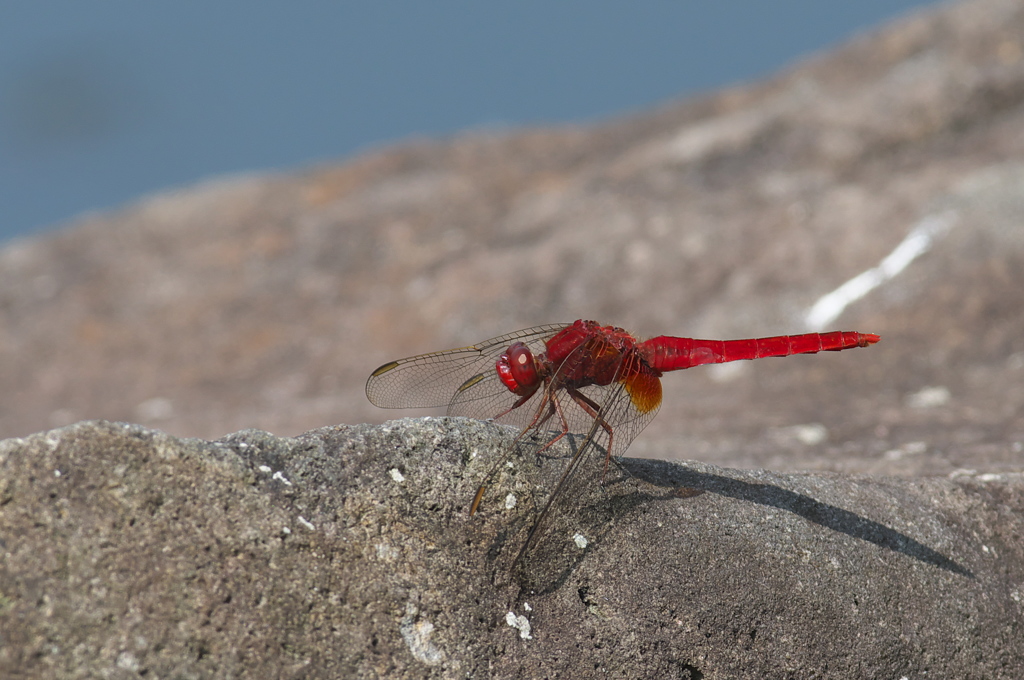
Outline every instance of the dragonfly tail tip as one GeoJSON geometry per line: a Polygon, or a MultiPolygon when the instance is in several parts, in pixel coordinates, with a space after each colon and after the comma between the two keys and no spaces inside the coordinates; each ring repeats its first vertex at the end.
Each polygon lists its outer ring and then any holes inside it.
{"type": "Polygon", "coordinates": [[[880,336],[875,334],[859,334],[859,344],[862,348],[876,343],[880,341],[880,336]]]}

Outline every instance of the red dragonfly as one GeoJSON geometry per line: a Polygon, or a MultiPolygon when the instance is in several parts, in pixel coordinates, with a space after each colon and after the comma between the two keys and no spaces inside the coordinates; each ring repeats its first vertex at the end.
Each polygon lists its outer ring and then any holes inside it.
{"type": "Polygon", "coordinates": [[[516,561],[524,555],[546,514],[589,450],[596,447],[605,452],[605,471],[612,456],[619,456],[659,410],[662,398],[661,374],[704,364],[864,347],[879,342],[879,335],[850,332],[833,332],[726,341],[661,336],[641,341],[623,329],[579,319],[573,323],[540,326],[503,335],[472,346],[421,355],[386,363],[372,372],[365,389],[371,403],[381,408],[447,407],[448,415],[489,419],[521,428],[508,452],[485,476],[471,505],[470,515],[476,514],[489,483],[507,459],[529,441],[542,441],[538,455],[569,434],[583,437],[527,537],[516,561]]]}

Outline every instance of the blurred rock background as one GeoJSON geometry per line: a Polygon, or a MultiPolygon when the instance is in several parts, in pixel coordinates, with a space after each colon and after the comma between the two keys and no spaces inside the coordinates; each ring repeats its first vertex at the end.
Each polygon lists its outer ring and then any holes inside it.
{"type": "Polygon", "coordinates": [[[374,409],[362,395],[365,376],[384,360],[466,344],[535,324],[592,318],[648,336],[665,334],[725,338],[834,329],[879,333],[883,342],[866,350],[696,369],[666,376],[663,411],[630,448],[630,455],[701,460],[725,466],[817,469],[909,475],[1022,469],[1024,454],[1024,1],[970,0],[907,17],[766,80],[599,124],[458,135],[446,140],[410,142],[302,173],[229,178],[159,195],[112,213],[88,216],[56,233],[10,243],[0,255],[0,437],[18,436],[92,417],[132,421],[182,436],[215,437],[250,426],[289,436],[322,425],[382,420],[395,415],[374,409]],[[839,305],[820,301],[858,275],[871,283],[839,305]]]}

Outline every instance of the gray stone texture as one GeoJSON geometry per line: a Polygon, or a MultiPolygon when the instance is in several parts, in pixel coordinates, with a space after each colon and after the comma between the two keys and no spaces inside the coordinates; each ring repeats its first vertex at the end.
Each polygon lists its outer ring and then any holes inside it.
{"type": "Polygon", "coordinates": [[[508,430],[478,420],[406,419],[381,426],[337,426],[286,439],[250,429],[213,442],[181,440],[133,425],[92,421],[4,443],[0,456],[4,566],[0,581],[0,661],[7,677],[435,677],[804,678],[1017,677],[1024,666],[1024,475],[1004,473],[910,480],[891,477],[731,470],[708,465],[628,459],[603,482],[599,455],[584,465],[543,526],[536,545],[518,565],[511,562],[568,455],[516,458],[490,489],[480,512],[471,519],[465,511],[483,474],[508,441],[508,430]]]}

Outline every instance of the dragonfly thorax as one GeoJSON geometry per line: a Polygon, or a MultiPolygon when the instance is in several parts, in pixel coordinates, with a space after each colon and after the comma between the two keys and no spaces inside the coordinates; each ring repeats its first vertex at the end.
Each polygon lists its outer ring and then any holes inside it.
{"type": "Polygon", "coordinates": [[[521,397],[533,394],[541,384],[541,379],[538,369],[537,361],[528,347],[523,342],[514,342],[500,357],[496,363],[496,369],[500,380],[511,392],[521,397]]]}

